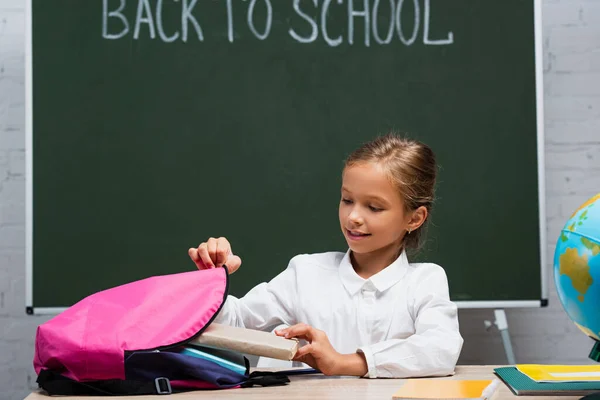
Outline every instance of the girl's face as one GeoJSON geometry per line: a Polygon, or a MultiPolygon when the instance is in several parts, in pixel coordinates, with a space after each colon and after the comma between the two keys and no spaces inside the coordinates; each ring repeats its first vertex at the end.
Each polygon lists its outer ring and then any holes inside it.
{"type": "Polygon", "coordinates": [[[365,162],[344,168],[341,197],[339,208],[339,216],[341,228],[349,247],[354,253],[361,254],[392,248],[398,249],[411,220],[410,216],[404,211],[404,203],[397,189],[393,186],[382,167],[378,163],[365,162]]]}

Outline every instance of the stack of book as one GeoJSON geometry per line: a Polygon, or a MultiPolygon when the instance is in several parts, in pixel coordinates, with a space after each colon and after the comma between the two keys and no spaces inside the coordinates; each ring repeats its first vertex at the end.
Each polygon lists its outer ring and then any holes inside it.
{"type": "Polygon", "coordinates": [[[554,396],[566,395],[569,396],[583,396],[600,392],[600,366],[596,365],[553,365],[524,364],[515,366],[498,368],[494,370],[496,374],[509,388],[515,395],[554,396]]]}
{"type": "Polygon", "coordinates": [[[213,323],[200,335],[182,347],[180,353],[208,360],[231,370],[244,374],[247,369],[244,354],[248,354],[284,360],[292,360],[298,349],[298,339],[286,339],[271,333],[213,323]]]}

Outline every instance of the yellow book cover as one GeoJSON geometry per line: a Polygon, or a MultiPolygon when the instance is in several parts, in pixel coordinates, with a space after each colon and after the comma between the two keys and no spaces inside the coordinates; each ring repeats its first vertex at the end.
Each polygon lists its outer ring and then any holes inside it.
{"type": "Polygon", "coordinates": [[[600,381],[600,365],[550,365],[528,364],[515,365],[519,371],[527,376],[531,379],[537,382],[579,382],[600,381]]]}
{"type": "Polygon", "coordinates": [[[495,391],[499,383],[498,379],[488,380],[451,380],[429,379],[408,379],[393,396],[393,400],[419,400],[423,399],[432,400],[443,400],[484,399],[489,399],[495,391]]]}

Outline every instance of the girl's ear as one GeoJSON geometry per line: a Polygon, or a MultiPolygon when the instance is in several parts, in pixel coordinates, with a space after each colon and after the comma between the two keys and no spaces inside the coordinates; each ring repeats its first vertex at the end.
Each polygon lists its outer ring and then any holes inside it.
{"type": "Polygon", "coordinates": [[[428,215],[428,212],[426,207],[425,206],[421,206],[412,212],[408,225],[408,228],[412,231],[414,231],[420,227],[425,221],[428,215]]]}

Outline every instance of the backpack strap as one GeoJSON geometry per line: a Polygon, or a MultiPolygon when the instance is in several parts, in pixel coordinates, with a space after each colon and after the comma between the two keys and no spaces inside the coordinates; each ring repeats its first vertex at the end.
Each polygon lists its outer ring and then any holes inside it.
{"type": "Polygon", "coordinates": [[[43,369],[40,373],[37,379],[39,386],[51,395],[67,395],[71,396],[82,395],[114,396],[123,395],[160,395],[173,393],[169,380],[165,378],[157,378],[153,381],[113,380],[108,380],[89,382],[80,382],[70,379],[52,371],[43,369]]]}
{"type": "Polygon", "coordinates": [[[255,371],[250,374],[248,380],[240,385],[242,388],[246,388],[256,386],[280,386],[285,385],[291,381],[289,379],[287,375],[276,372],[266,371],[255,371]]]}
{"type": "MultiPolygon", "coordinates": [[[[170,381],[166,378],[157,378],[153,381],[115,380],[107,380],[88,382],[79,382],[66,377],[50,370],[42,369],[37,379],[39,386],[51,395],[59,395],[74,396],[85,395],[108,396],[135,395],[157,395],[170,394],[175,392],[170,385],[170,381]]],[[[256,371],[249,374],[249,379],[239,386],[246,388],[257,386],[280,386],[285,385],[290,382],[288,376],[280,373],[267,371],[256,371]]]]}

